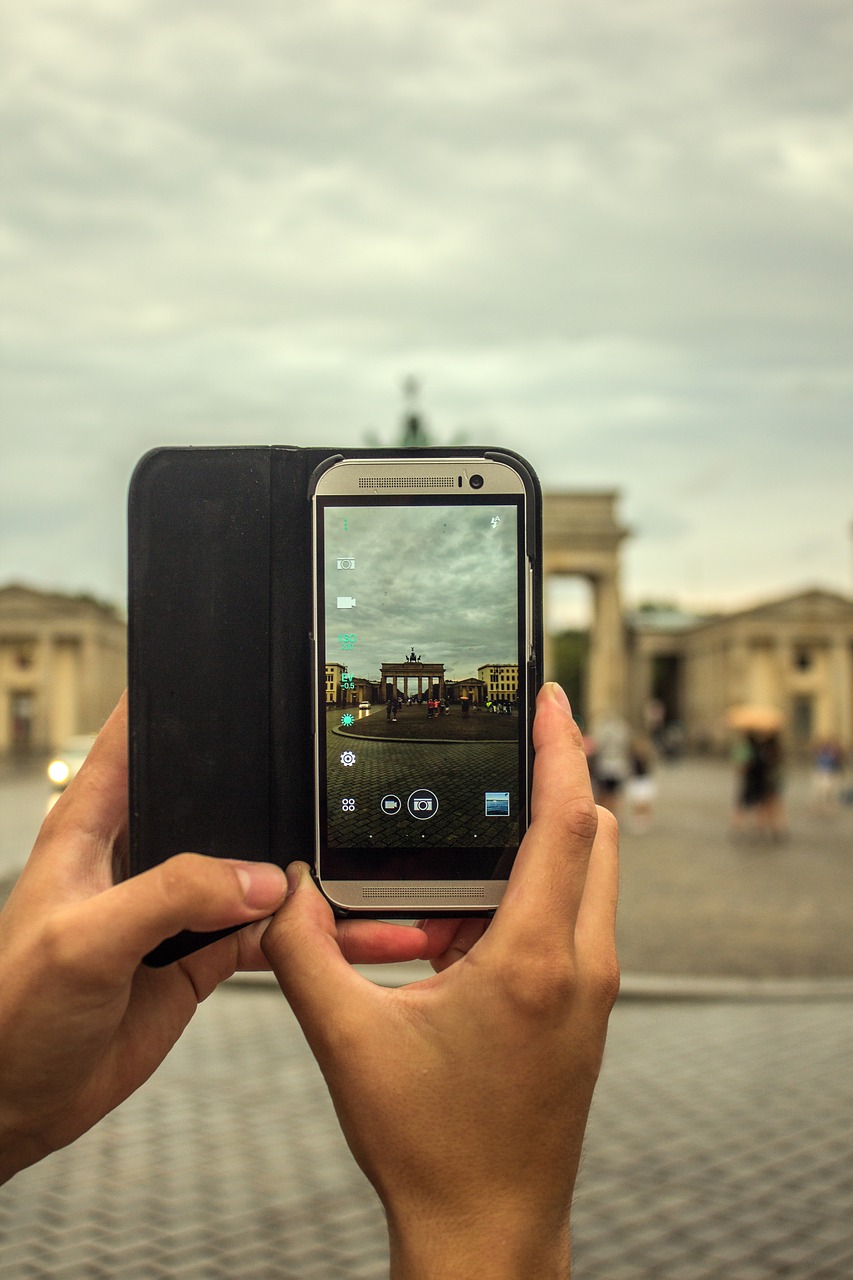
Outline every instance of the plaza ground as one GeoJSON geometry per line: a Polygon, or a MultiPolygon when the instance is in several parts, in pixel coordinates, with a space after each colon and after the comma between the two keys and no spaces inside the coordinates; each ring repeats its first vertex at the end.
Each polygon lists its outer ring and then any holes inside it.
{"type": "Polygon", "coordinates": [[[734,783],[729,765],[715,759],[686,759],[657,769],[658,796],[651,830],[637,835],[626,805],[621,814],[622,875],[618,935],[621,962],[625,973],[762,978],[814,978],[853,977],[853,805],[839,806],[831,816],[815,809],[809,769],[799,767],[788,770],[784,795],[789,834],[778,843],[745,836],[732,840],[729,822],[734,783]]]}
{"type": "MultiPolygon", "coordinates": [[[[840,806],[832,818],[814,811],[809,770],[799,766],[788,771],[785,795],[790,834],[784,842],[770,843],[728,837],[728,825],[733,783],[729,765],[716,759],[689,759],[657,768],[658,797],[651,831],[637,835],[627,809],[622,812],[622,883],[618,930],[622,970],[629,975],[790,979],[853,978],[853,806],[840,806]]],[[[22,866],[38,828],[50,790],[40,769],[5,766],[0,771],[0,901],[22,866]]],[[[476,753],[484,748],[473,745],[452,750],[476,753]]],[[[446,754],[439,744],[432,749],[441,758],[446,754]]]]}
{"type": "Polygon", "coordinates": [[[428,716],[427,703],[399,706],[395,719],[388,716],[385,707],[377,705],[365,710],[344,708],[327,713],[327,723],[349,737],[375,738],[381,740],[405,740],[458,742],[473,741],[517,741],[519,730],[518,716],[472,708],[465,716],[458,705],[452,705],[446,714],[428,716]],[[355,716],[355,722],[350,726],[341,728],[341,718],[347,714],[355,716]]]}
{"type": "MultiPolygon", "coordinates": [[[[604,1066],[591,1113],[574,1210],[574,1276],[584,1280],[838,1280],[853,1276],[853,1171],[849,1135],[853,1098],[853,996],[850,917],[853,810],[844,807],[831,819],[812,812],[807,772],[791,771],[787,792],[791,839],[776,846],[727,839],[730,770],[721,762],[688,760],[658,770],[659,797],[652,831],[637,835],[625,814],[620,946],[626,982],[613,1014],[604,1066]]],[[[269,975],[248,975],[227,984],[204,1003],[174,1051],[149,1083],[78,1143],[19,1175],[0,1192],[0,1278],[4,1280],[367,1280],[387,1278],[387,1241],[379,1204],[347,1150],[319,1071],[287,1006],[269,975]]],[[[7,769],[0,779],[0,864],[8,886],[38,825],[49,790],[37,774],[7,769]]],[[[420,966],[400,966],[375,976],[395,983],[420,976],[420,966]]]]}
{"type": "MultiPolygon", "coordinates": [[[[346,1148],[320,1073],[278,988],[230,983],[204,1003],[180,1042],[151,1081],[78,1143],[22,1173],[0,1192],[0,1276],[5,1280],[345,1280],[386,1280],[388,1272],[386,1235],[379,1204],[346,1148]]],[[[591,1113],[573,1216],[574,1277],[584,1280],[839,1280],[853,1276],[853,1162],[850,1158],[849,1121],[853,1105],[851,1004],[813,997],[807,1002],[656,1001],[621,999],[614,1010],[605,1061],[591,1113]]]]}

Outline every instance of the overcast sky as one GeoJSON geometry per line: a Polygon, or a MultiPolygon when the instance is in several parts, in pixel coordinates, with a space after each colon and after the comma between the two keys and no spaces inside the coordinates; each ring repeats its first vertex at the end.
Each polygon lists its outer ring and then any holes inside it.
{"type": "Polygon", "coordinates": [[[472,507],[346,508],[348,531],[338,530],[339,516],[327,513],[325,550],[327,661],[340,661],[355,675],[378,681],[382,662],[402,663],[413,649],[425,663],[443,663],[447,680],[476,676],[479,667],[491,663],[518,662],[517,631],[517,526],[514,509],[489,505],[472,507]],[[336,641],[339,634],[357,635],[355,649],[345,653],[336,641]],[[355,559],[354,569],[337,569],[339,556],[355,559]]]}
{"type": "Polygon", "coordinates": [[[590,5],[516,0],[273,3],[178,0],[0,0],[3,108],[0,153],[0,580],[124,597],[124,495],[134,460],[154,443],[360,443],[371,433],[390,443],[398,431],[403,376],[420,376],[424,411],[438,443],[459,439],[515,447],[531,459],[547,489],[619,489],[621,516],[633,531],[623,566],[626,599],[675,598],[696,606],[738,604],[816,583],[850,591],[853,502],[853,271],[853,7],[845,0],[599,0],[590,5]]]}

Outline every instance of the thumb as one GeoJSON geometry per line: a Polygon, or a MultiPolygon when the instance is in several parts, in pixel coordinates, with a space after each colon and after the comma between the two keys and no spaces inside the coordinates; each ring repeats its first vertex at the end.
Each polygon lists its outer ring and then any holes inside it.
{"type": "Polygon", "coordinates": [[[324,1037],[367,988],[373,989],[371,984],[352,969],[342,953],[337,938],[337,924],[331,907],[316,887],[307,864],[296,862],[287,867],[288,897],[264,932],[261,945],[281,988],[298,1019],[309,1042],[316,1052],[324,1037]]]}
{"type": "Polygon", "coordinates": [[[111,964],[116,973],[135,969],[141,958],[166,938],[186,929],[206,932],[259,920],[271,915],[280,906],[288,890],[283,870],[275,864],[244,862],[184,852],[145,872],[130,878],[66,910],[71,915],[79,913],[79,929],[62,931],[71,946],[70,936],[76,933],[81,948],[97,959],[99,974],[105,973],[111,964]],[[98,940],[96,949],[91,946],[93,938],[98,940]]]}

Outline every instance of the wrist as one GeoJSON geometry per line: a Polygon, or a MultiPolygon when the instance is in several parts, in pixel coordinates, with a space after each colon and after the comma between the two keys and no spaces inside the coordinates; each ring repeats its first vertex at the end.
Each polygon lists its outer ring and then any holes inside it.
{"type": "Polygon", "coordinates": [[[53,1152],[62,1142],[51,1142],[46,1135],[50,1128],[50,1119],[46,1112],[46,1103],[36,1119],[22,1108],[4,1105],[0,1101],[0,1185],[4,1184],[21,1171],[37,1163],[53,1152]]]}
{"type": "Polygon", "coordinates": [[[0,1134],[0,1186],[12,1179],[15,1175],[36,1162],[48,1153],[43,1150],[35,1150],[32,1142],[23,1137],[3,1130],[0,1134]]]}
{"type": "Polygon", "coordinates": [[[421,1218],[418,1214],[388,1219],[390,1246],[390,1280],[456,1280],[465,1275],[488,1275],[490,1280],[529,1280],[533,1275],[539,1280],[570,1280],[570,1234],[568,1213],[555,1223],[538,1214],[500,1214],[494,1213],[470,1221],[450,1222],[445,1217],[421,1218]]]}

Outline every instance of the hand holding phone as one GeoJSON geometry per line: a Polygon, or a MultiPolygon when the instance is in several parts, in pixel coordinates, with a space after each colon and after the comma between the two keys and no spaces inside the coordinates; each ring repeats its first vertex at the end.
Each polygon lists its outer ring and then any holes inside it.
{"type": "Polygon", "coordinates": [[[618,873],[617,830],[613,816],[594,807],[582,740],[561,691],[549,684],[539,695],[534,733],[536,752],[531,821],[497,913],[477,942],[468,930],[482,931],[484,922],[429,921],[428,930],[450,930],[444,960],[457,960],[438,975],[396,990],[378,987],[347,966],[334,943],[335,919],[301,863],[287,870],[291,893],[264,936],[263,947],[321,1065],[349,1146],[384,1203],[391,1233],[392,1276],[481,1274],[561,1277],[569,1275],[569,1210],[587,1116],[604,1046],[608,1016],[619,986],[614,936],[618,873]]]}

